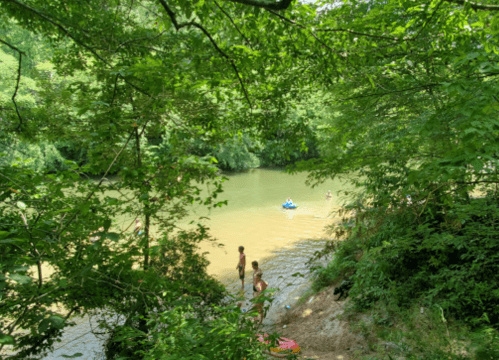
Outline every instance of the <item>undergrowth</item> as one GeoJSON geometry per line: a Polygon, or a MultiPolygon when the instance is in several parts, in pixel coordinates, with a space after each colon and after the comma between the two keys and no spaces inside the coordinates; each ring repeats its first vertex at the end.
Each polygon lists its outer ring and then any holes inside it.
{"type": "Polygon", "coordinates": [[[405,359],[499,359],[499,226],[499,206],[496,195],[490,194],[483,198],[473,199],[463,198],[450,201],[440,198],[427,198],[423,201],[382,208],[367,207],[359,202],[345,210],[355,210],[354,216],[346,219],[333,229],[338,240],[329,242],[324,250],[316,255],[315,259],[334,251],[333,260],[326,265],[314,268],[314,287],[316,291],[348,278],[354,282],[350,291],[351,309],[354,313],[366,312],[367,324],[360,321],[353,326],[368,339],[369,349],[378,355],[365,359],[395,359],[402,354],[405,359]]]}

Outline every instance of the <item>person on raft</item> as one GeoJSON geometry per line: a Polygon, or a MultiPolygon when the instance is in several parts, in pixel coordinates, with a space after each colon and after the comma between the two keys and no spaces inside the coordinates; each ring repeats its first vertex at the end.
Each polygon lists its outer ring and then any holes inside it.
{"type": "Polygon", "coordinates": [[[289,196],[286,201],[286,205],[293,205],[293,202],[291,198],[289,196]]]}
{"type": "Polygon", "coordinates": [[[262,277],[263,273],[261,271],[256,274],[256,285],[255,287],[257,291],[256,294],[255,299],[259,300],[260,301],[255,304],[255,307],[260,315],[260,319],[259,323],[261,324],[263,322],[264,314],[263,308],[264,306],[264,300],[262,299],[257,299],[262,296],[262,292],[268,287],[268,283],[263,280],[262,277]]]}
{"type": "Polygon", "coordinates": [[[245,268],[245,264],[246,264],[245,260],[244,247],[240,245],[238,249],[240,254],[239,257],[239,262],[237,266],[236,267],[238,270],[239,277],[242,282],[242,285],[241,290],[244,290],[244,286],[245,268]]]}

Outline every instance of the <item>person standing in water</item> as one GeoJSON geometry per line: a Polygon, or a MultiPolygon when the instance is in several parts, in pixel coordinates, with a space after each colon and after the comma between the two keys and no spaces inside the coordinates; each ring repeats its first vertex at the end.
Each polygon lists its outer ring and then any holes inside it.
{"type": "Polygon", "coordinates": [[[239,246],[239,250],[238,248],[240,254],[239,258],[239,262],[237,266],[236,267],[238,270],[239,277],[242,282],[242,286],[241,289],[244,290],[244,286],[245,268],[245,263],[246,265],[245,259],[244,248],[243,246],[239,246]]]}
{"type": "Polygon", "coordinates": [[[253,261],[252,263],[253,273],[253,296],[256,297],[257,289],[256,287],[257,283],[257,274],[262,274],[262,270],[259,267],[259,265],[257,261],[253,261]]]}
{"type": "MultiPolygon", "coordinates": [[[[256,273],[256,285],[255,287],[257,291],[256,294],[255,298],[258,298],[262,296],[262,292],[267,289],[268,285],[268,283],[263,280],[262,277],[263,274],[260,269],[260,272],[256,273]]],[[[257,310],[260,315],[260,325],[263,321],[264,315],[263,306],[264,308],[264,301],[263,299],[258,302],[257,302],[255,306],[257,310]]]]}
{"type": "Polygon", "coordinates": [[[326,196],[326,199],[328,199],[332,198],[332,195],[331,190],[328,190],[328,191],[325,196],[326,196]]]}

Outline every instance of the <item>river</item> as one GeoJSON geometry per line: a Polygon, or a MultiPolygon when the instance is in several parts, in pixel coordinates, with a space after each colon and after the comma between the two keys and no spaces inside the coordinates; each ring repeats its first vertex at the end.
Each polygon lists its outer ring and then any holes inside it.
{"type": "MultiPolygon", "coordinates": [[[[279,170],[254,169],[247,172],[229,175],[229,180],[224,183],[224,192],[219,196],[221,200],[228,200],[228,206],[209,210],[202,206],[193,206],[188,220],[201,216],[209,217],[203,222],[210,227],[210,233],[225,247],[220,248],[210,243],[201,244],[201,251],[208,252],[207,257],[210,262],[208,272],[223,282],[233,293],[241,286],[235,268],[238,262],[238,246],[244,246],[247,259],[245,293],[247,298],[251,298],[251,261],[257,260],[264,273],[263,277],[270,285],[281,289],[276,295],[270,311],[264,323],[270,323],[284,309],[284,305],[290,305],[297,300],[308,284],[308,270],[305,263],[314,252],[321,249],[327,236],[325,227],[338,219],[332,214],[346,200],[339,197],[337,191],[345,186],[342,182],[330,180],[313,189],[305,185],[306,173],[291,175],[279,170]],[[288,210],[282,208],[282,204],[288,196],[298,205],[298,209],[288,210]],[[333,193],[332,199],[327,200],[324,195],[329,189],[333,193]],[[290,277],[295,272],[303,273],[305,277],[290,277]]],[[[102,346],[105,337],[92,334],[97,326],[96,318],[86,317],[73,319],[78,325],[66,330],[61,343],[57,344],[54,351],[42,359],[49,360],[63,359],[63,355],[70,355],[78,352],[84,355],[77,359],[94,360],[103,359],[102,346]]],[[[119,224],[129,224],[133,219],[119,219],[119,224]]],[[[245,303],[243,308],[250,304],[245,303]]]]}

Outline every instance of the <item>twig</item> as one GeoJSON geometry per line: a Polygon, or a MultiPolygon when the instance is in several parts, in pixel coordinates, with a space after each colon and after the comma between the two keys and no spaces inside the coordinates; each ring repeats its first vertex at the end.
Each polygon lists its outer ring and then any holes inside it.
{"type": "Polygon", "coordinates": [[[441,0],[437,5],[435,8],[435,9],[429,19],[425,22],[420,30],[411,41],[412,41],[416,40],[423,31],[425,28],[431,21],[437,12],[444,0],[441,0]]]}
{"type": "MultiPolygon", "coordinates": [[[[116,155],[106,171],[100,180],[95,189],[90,192],[86,198],[83,203],[85,203],[94,195],[96,191],[101,185],[114,164],[123,151],[127,146],[134,134],[134,131],[132,131],[129,136],[126,142],[122,147],[118,153],[116,155]]],[[[62,232],[69,226],[76,217],[79,214],[80,210],[77,210],[64,226],[57,232],[56,237],[59,237],[62,232]]]]}
{"type": "MultiPolygon", "coordinates": [[[[325,29],[316,29],[316,31],[321,32],[345,32],[350,33],[356,35],[377,38],[395,41],[399,41],[399,39],[397,38],[390,37],[379,35],[374,35],[363,33],[357,32],[350,30],[338,28],[339,29],[331,29],[327,28],[325,29]]],[[[267,10],[267,11],[283,20],[303,29],[309,30],[313,35],[313,31],[309,29],[305,26],[294,21],[276,12],[271,10],[267,10]]]]}
{"type": "Polygon", "coordinates": [[[214,47],[221,56],[230,62],[231,65],[235,72],[243,91],[247,101],[251,109],[253,108],[252,104],[249,98],[249,96],[243,82],[238,70],[233,60],[223,51],[219,47],[210,34],[203,26],[198,23],[194,21],[179,24],[176,18],[176,14],[171,10],[165,0],[159,0],[159,1],[167,13],[171,20],[176,30],[178,31],[182,28],[187,27],[195,27],[202,31],[208,38],[214,47]]]}
{"type": "Polygon", "coordinates": [[[219,5],[217,1],[215,1],[216,6],[223,12],[232,24],[237,31],[249,45],[251,48],[251,43],[247,37],[243,34],[239,28],[234,22],[231,16],[219,5]]]}

